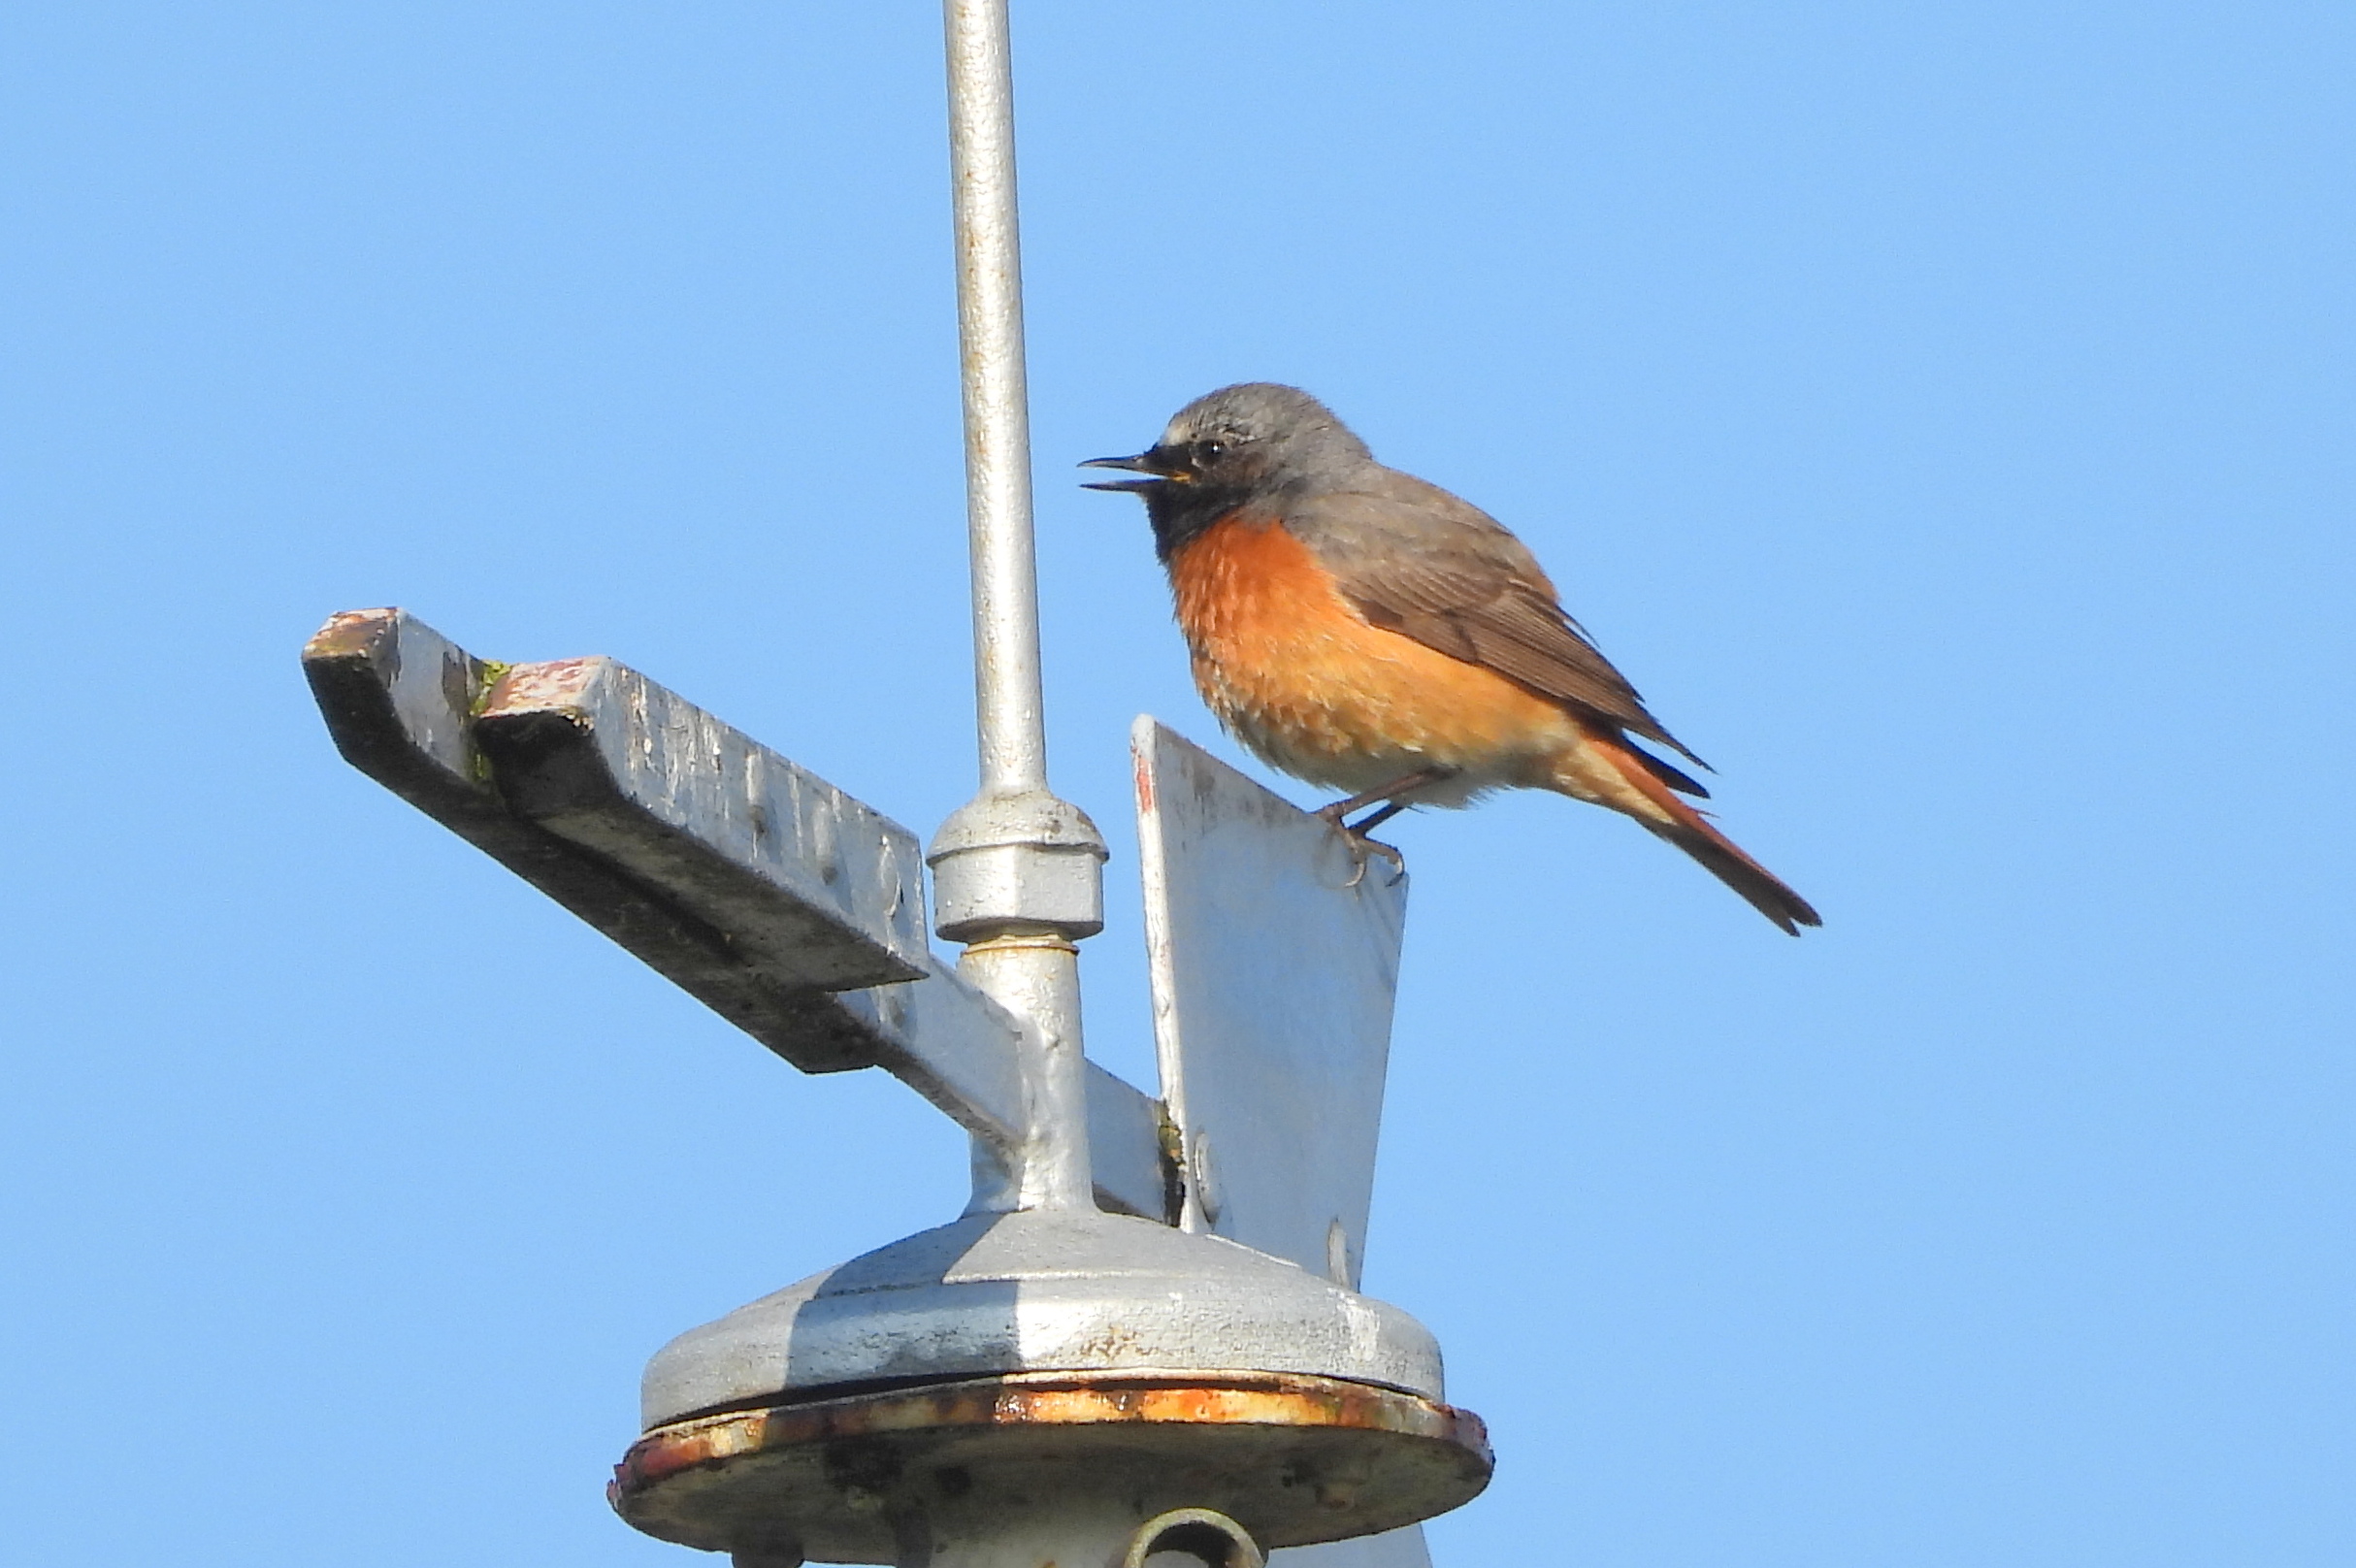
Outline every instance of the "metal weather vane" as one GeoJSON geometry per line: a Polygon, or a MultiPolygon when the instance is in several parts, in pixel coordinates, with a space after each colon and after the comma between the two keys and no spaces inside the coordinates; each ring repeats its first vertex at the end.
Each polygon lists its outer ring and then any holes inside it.
{"type": "Polygon", "coordinates": [[[922,852],[908,831],[639,674],[605,658],[503,666],[479,660],[399,609],[338,614],[305,648],[305,667],[335,740],[353,765],[515,871],[794,1065],[814,1073],[882,1066],[955,1120],[974,1141],[974,1189],[963,1217],[838,1265],[681,1336],[655,1356],[642,1384],[643,1424],[608,1492],[622,1518],[649,1534],[766,1568],[815,1560],[978,1568],[1134,1568],[1164,1553],[1240,1568],[1271,1549],[1350,1540],[1318,1559],[1336,1568],[1408,1568],[1427,1562],[1417,1523],[1478,1493],[1492,1462],[1478,1420],[1444,1403],[1437,1344],[1404,1312],[1358,1293],[1406,889],[1403,870],[1358,856],[1342,837],[1147,719],[1133,736],[1161,1095],[1150,1097],[1084,1058],[1076,944],[1100,930],[1103,841],[1086,815],[1049,790],[1042,727],[1005,0],[947,0],[948,51],[973,577],[980,789],[922,852]],[[933,929],[964,950],[952,964],[926,941],[925,863],[931,863],[933,929]]]}

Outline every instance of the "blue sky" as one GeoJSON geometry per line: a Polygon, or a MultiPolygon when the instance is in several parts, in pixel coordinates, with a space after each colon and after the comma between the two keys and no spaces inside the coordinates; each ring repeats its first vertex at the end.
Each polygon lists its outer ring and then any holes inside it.
{"type": "MultiPolygon", "coordinates": [[[[1547,797],[1398,824],[1416,880],[1367,1285],[1431,1324],[1501,1454],[1490,1493],[1431,1530],[1440,1567],[1563,1560],[1615,1568],[2304,1568],[2347,1561],[2351,1248],[2350,411],[2354,13],[2300,4],[1038,4],[1016,8],[1053,771],[1112,837],[1111,926],[1086,957],[1092,1049],[1135,1079],[1149,1059],[1123,737],[1141,709],[1209,741],[1134,503],[1076,490],[1069,463],[1142,446],[1182,401],[1227,380],[1284,378],[1324,395],[1387,459],[1454,488],[1517,528],[1666,722],[1721,768],[1723,823],[1827,915],[1795,943],[1627,823],[1547,797]]],[[[51,1565],[675,1563],[607,1516],[599,1487],[633,1433],[638,1367],[673,1332],[958,1209],[965,1155],[948,1124],[879,1075],[802,1079],[335,758],[295,669],[304,637],[334,609],[398,603],[486,657],[614,654],[927,833],[971,790],[969,672],[936,11],[915,4],[80,4],[17,7],[5,28],[0,631],[15,677],[0,1289],[13,1556],[51,1565]]]]}

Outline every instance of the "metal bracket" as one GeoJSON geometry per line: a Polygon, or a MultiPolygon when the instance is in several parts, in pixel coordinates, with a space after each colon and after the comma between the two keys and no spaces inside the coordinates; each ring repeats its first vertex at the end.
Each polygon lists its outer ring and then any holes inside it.
{"type": "MultiPolygon", "coordinates": [[[[478,659],[398,608],[339,613],[305,647],[304,669],[338,747],[351,764],[503,864],[794,1065],[813,1073],[881,1065],[991,1146],[1014,1151],[1026,1123],[1016,1049],[1023,1026],[963,978],[925,943],[921,848],[908,831],[628,668],[602,658],[507,667],[478,659]]],[[[1091,1063],[1085,1089],[1097,1201],[1107,1208],[1160,1220],[1167,1209],[1159,1102],[1091,1063]]]]}

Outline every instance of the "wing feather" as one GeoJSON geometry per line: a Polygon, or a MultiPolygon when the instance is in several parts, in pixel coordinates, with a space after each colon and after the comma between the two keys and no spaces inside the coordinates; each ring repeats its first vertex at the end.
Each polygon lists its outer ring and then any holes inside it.
{"type": "MultiPolygon", "coordinates": [[[[1524,545],[1488,515],[1447,492],[1388,469],[1379,482],[1301,499],[1286,508],[1287,521],[1336,576],[1340,592],[1372,625],[1405,636],[1448,656],[1493,670],[1523,687],[1621,731],[1669,747],[1700,767],[1708,766],[1650,714],[1637,691],[1560,606],[1553,585],[1524,545]]],[[[1693,779],[1663,763],[1662,782],[1690,794],[1707,795],[1693,779]]]]}

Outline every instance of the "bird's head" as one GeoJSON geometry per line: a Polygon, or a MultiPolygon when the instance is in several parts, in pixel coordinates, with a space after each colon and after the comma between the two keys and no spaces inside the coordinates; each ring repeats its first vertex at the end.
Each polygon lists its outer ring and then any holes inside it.
{"type": "Polygon", "coordinates": [[[1153,447],[1133,456],[1096,459],[1080,466],[1125,471],[1140,477],[1091,482],[1087,488],[1138,494],[1145,502],[1163,554],[1227,512],[1257,504],[1279,509],[1288,492],[1372,461],[1365,444],[1314,397],[1291,386],[1259,382],[1227,386],[1193,401],[1173,416],[1153,447]]]}

